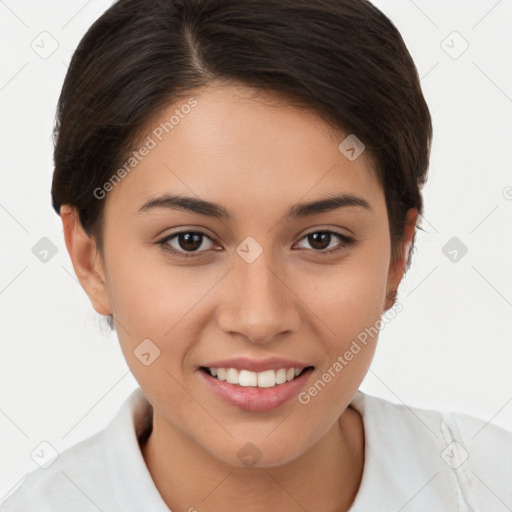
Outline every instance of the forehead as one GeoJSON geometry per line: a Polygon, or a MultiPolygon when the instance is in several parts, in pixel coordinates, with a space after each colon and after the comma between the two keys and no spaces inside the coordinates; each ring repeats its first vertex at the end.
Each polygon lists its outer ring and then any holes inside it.
{"type": "Polygon", "coordinates": [[[370,160],[365,153],[352,162],[338,147],[349,134],[334,130],[313,111],[288,104],[280,97],[239,86],[225,85],[198,90],[158,113],[149,124],[141,143],[148,149],[138,152],[137,161],[127,166],[129,171],[107,195],[107,202],[134,213],[148,198],[165,192],[198,197],[229,205],[229,211],[262,215],[274,215],[298,201],[336,192],[343,192],[362,195],[370,202],[383,204],[384,199],[370,160]]]}

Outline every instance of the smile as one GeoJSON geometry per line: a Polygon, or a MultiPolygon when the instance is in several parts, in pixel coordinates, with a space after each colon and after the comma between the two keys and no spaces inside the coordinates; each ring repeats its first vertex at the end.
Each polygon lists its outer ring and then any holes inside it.
{"type": "Polygon", "coordinates": [[[281,359],[258,361],[242,358],[218,361],[213,364],[198,367],[198,374],[203,385],[213,393],[221,401],[241,410],[252,412],[264,412],[278,408],[296,397],[305,386],[315,367],[281,359]]]}
{"type": "Polygon", "coordinates": [[[265,371],[257,372],[243,369],[239,370],[235,368],[216,368],[202,367],[202,370],[218,380],[245,387],[271,388],[293,380],[297,377],[301,375],[306,368],[281,368],[276,370],[270,369],[265,371]]]}

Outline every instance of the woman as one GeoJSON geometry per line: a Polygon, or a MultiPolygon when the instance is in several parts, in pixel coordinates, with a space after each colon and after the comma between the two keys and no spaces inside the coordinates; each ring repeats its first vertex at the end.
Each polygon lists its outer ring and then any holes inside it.
{"type": "Polygon", "coordinates": [[[90,28],[74,54],[59,101],[55,134],[55,170],[52,187],[53,206],[62,218],[66,243],[76,273],[94,308],[115,327],[124,356],[139,386],[106,429],[73,447],[31,475],[5,501],[0,510],[208,511],[245,511],[494,510],[512,503],[510,486],[512,434],[468,416],[407,408],[357,391],[372,361],[380,328],[401,310],[396,291],[411,259],[415,234],[423,209],[421,189],[426,180],[432,135],[431,120],[412,58],[395,26],[367,0],[188,0],[119,0],[90,28]]]}

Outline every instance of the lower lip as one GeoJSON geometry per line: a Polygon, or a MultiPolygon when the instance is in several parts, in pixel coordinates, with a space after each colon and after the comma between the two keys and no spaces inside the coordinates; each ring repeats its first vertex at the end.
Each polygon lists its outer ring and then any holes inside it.
{"type": "Polygon", "coordinates": [[[306,381],[313,369],[309,368],[299,376],[288,382],[269,388],[246,387],[229,383],[213,377],[206,372],[200,369],[198,370],[205,383],[219,396],[232,405],[243,410],[253,412],[259,412],[268,411],[279,407],[287,402],[297,395],[304,386],[306,381]]]}

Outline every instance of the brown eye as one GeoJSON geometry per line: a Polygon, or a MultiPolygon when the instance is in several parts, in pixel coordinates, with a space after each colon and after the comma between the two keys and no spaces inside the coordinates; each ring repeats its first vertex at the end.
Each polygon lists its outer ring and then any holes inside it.
{"type": "Polygon", "coordinates": [[[319,232],[307,235],[308,241],[313,248],[320,250],[328,248],[329,244],[331,240],[331,234],[326,232],[319,232]]]}
{"type": "Polygon", "coordinates": [[[350,246],[355,244],[355,240],[351,238],[336,232],[327,230],[312,232],[304,236],[301,240],[306,240],[310,246],[317,252],[322,253],[330,253],[345,249],[350,246]],[[336,238],[338,242],[336,245],[336,238]],[[334,245],[330,245],[333,243],[334,241],[334,245]]]}
{"type": "Polygon", "coordinates": [[[178,245],[183,249],[187,251],[195,251],[199,249],[202,244],[202,235],[198,233],[181,233],[177,235],[178,245]]]}
{"type": "Polygon", "coordinates": [[[194,256],[194,253],[202,253],[207,252],[208,246],[205,251],[204,242],[206,238],[210,243],[214,242],[205,233],[193,231],[183,231],[171,235],[160,241],[159,243],[165,251],[170,252],[179,256],[186,256],[184,257],[194,256]]]}

